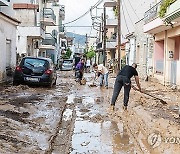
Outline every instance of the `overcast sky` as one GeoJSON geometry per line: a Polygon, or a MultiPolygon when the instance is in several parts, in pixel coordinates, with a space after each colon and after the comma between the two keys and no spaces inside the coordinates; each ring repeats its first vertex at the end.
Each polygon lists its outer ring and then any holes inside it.
{"type": "MultiPolygon", "coordinates": [[[[123,8],[124,11],[122,11],[122,31],[123,35],[125,35],[129,32],[135,31],[134,30],[134,26],[133,24],[143,17],[144,12],[150,8],[150,4],[151,4],[156,0],[121,0],[123,8]],[[126,27],[125,20],[127,24],[127,26],[126,27]],[[123,15],[124,12],[124,16],[123,15]]],[[[80,16],[87,11],[90,7],[94,5],[99,0],[60,0],[60,4],[65,5],[65,23],[73,20],[80,16]]],[[[92,22],[90,14],[87,14],[86,16],[77,21],[73,23],[68,25],[69,26],[78,26],[76,25],[83,26],[91,26],[92,24],[92,22]]],[[[91,31],[91,28],[73,28],[67,27],[66,30],[72,32],[73,32],[86,35],[85,34],[87,33],[89,36],[90,32],[91,32],[91,35],[95,35],[97,33],[93,30],[91,31]]],[[[101,9],[99,9],[98,12],[99,13],[101,14],[101,9]]],[[[93,14],[96,14],[96,12],[94,9],[93,14]]],[[[103,5],[102,5],[98,7],[102,8],[103,5]]],[[[110,14],[108,13],[107,13],[108,15],[110,14]]],[[[108,0],[110,1],[112,0],[108,0]]]]}

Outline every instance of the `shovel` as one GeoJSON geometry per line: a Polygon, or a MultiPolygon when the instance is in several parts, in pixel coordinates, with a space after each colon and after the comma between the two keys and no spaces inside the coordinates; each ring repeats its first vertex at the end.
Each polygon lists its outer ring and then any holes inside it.
{"type": "Polygon", "coordinates": [[[144,91],[143,92],[138,90],[136,87],[132,86],[133,89],[138,91],[143,94],[147,95],[155,99],[160,101],[163,105],[167,105],[167,102],[163,100],[162,99],[155,96],[144,91]]]}
{"type": "Polygon", "coordinates": [[[167,102],[153,95],[146,92],[140,92],[147,95],[155,99],[160,101],[164,106],[165,104],[166,106],[167,102]]]}

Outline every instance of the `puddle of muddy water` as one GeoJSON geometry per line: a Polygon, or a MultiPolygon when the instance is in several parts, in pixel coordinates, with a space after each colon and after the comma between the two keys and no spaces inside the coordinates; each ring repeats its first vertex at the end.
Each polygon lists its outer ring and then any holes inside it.
{"type": "Polygon", "coordinates": [[[49,144],[48,139],[48,137],[45,133],[41,132],[37,132],[29,130],[25,130],[20,132],[19,133],[22,138],[26,138],[27,135],[30,140],[31,141],[29,142],[34,144],[34,146],[38,146],[41,150],[45,150],[48,149],[49,144]]]}
{"type": "Polygon", "coordinates": [[[122,121],[120,121],[117,123],[113,121],[110,119],[106,119],[102,110],[98,108],[98,104],[96,104],[94,98],[89,96],[85,96],[87,97],[83,97],[82,104],[80,104],[76,108],[76,112],[77,118],[76,118],[74,130],[72,138],[72,149],[71,154],[81,153],[106,154],[114,153],[129,154],[135,153],[135,148],[131,138],[128,134],[126,129],[124,127],[122,121]],[[88,107],[92,105],[91,109],[88,107]]]}
{"type": "Polygon", "coordinates": [[[73,152],[72,150],[71,154],[80,153],[96,153],[100,154],[119,153],[125,153],[123,154],[131,153],[129,154],[134,153],[134,146],[132,141],[126,130],[123,127],[122,124],[120,124],[122,127],[119,128],[117,123],[110,121],[108,121],[100,123],[94,123],[90,121],[76,121],[75,124],[74,134],[72,138],[72,146],[73,152]]]}

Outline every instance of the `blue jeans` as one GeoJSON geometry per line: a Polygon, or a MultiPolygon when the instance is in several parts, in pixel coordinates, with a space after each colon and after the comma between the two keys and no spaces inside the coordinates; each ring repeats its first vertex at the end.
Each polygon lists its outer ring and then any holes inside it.
{"type": "Polygon", "coordinates": [[[103,84],[103,79],[104,81],[104,85],[106,86],[108,86],[108,73],[104,74],[101,74],[100,77],[100,86],[102,86],[103,84]]]}
{"type": "Polygon", "coordinates": [[[124,86],[124,106],[128,106],[129,96],[131,87],[131,83],[130,78],[129,80],[126,76],[118,75],[116,78],[116,80],[114,86],[114,90],[111,102],[111,105],[115,105],[115,103],[120,92],[122,87],[124,86]]]}

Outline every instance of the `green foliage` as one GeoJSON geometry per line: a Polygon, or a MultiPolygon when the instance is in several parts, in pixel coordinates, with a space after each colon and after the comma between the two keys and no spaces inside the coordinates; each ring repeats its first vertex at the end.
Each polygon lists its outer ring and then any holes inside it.
{"type": "Polygon", "coordinates": [[[63,59],[69,59],[71,57],[72,51],[68,48],[65,54],[63,55],[63,59]]]}
{"type": "Polygon", "coordinates": [[[177,0],[163,0],[163,1],[160,7],[159,16],[162,18],[165,16],[167,9],[170,5],[176,1],[177,0]]]}
{"type": "Polygon", "coordinates": [[[88,50],[89,51],[85,53],[86,57],[89,59],[93,58],[95,56],[95,52],[93,47],[92,47],[88,50]]]}
{"type": "Polygon", "coordinates": [[[118,10],[117,7],[115,7],[113,8],[114,14],[117,18],[118,14],[118,10]]]}

